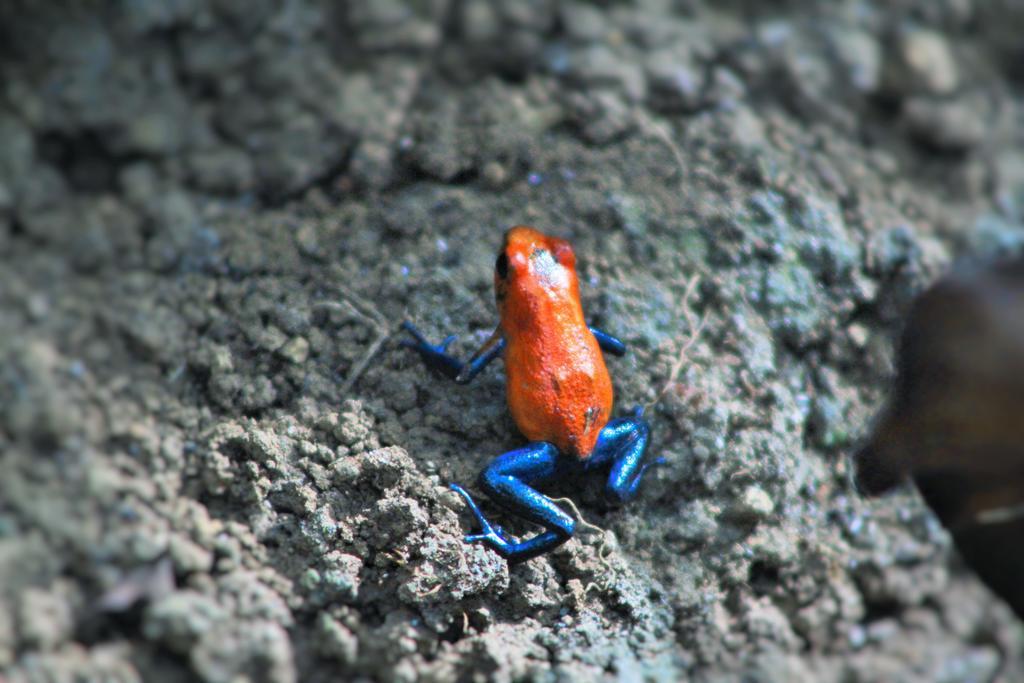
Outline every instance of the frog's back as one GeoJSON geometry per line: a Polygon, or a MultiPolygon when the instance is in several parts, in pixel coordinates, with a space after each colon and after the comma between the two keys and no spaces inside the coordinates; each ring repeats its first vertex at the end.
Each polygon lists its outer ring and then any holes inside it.
{"type": "Polygon", "coordinates": [[[599,345],[586,323],[579,298],[574,256],[566,241],[545,236],[529,228],[517,227],[507,233],[505,246],[499,257],[507,259],[496,280],[499,306],[502,316],[502,330],[506,340],[505,356],[508,404],[519,429],[529,440],[550,442],[566,453],[582,458],[589,456],[600,432],[609,419],[613,400],[612,384],[599,345]]]}
{"type": "Polygon", "coordinates": [[[529,440],[553,442],[562,452],[581,458],[589,456],[601,430],[608,421],[613,401],[612,385],[599,346],[587,327],[583,325],[568,329],[562,328],[535,335],[525,335],[510,342],[506,349],[507,395],[509,407],[518,427],[529,440]]]}

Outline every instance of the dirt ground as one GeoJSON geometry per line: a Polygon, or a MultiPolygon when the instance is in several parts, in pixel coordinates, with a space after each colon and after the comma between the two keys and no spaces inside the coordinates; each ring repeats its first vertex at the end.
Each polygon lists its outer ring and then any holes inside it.
{"type": "MultiPolygon", "coordinates": [[[[911,489],[877,501],[862,499],[851,486],[848,456],[881,405],[891,373],[892,339],[908,300],[958,259],[1006,254],[1024,245],[1024,6],[1012,0],[927,0],[815,2],[392,0],[340,3],[309,0],[0,2],[0,681],[510,681],[515,680],[1024,681],[1024,629],[958,562],[946,534],[911,489]],[[640,498],[622,509],[604,504],[599,479],[556,486],[552,495],[571,495],[588,526],[558,551],[512,568],[490,550],[461,541],[474,522],[447,483],[471,484],[486,461],[522,442],[506,410],[500,363],[466,388],[438,380],[397,344],[397,323],[410,318],[435,340],[457,332],[456,352],[467,355],[495,326],[491,270],[503,230],[521,222],[570,238],[576,250],[588,317],[630,344],[627,357],[610,361],[619,413],[646,404],[656,453],[669,462],[649,475],[640,498]]],[[[487,507],[517,535],[532,528],[487,507]]]]}

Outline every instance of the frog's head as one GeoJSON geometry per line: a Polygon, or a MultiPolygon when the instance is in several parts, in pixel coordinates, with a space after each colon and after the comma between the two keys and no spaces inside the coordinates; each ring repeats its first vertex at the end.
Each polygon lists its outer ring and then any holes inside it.
{"type": "Polygon", "coordinates": [[[540,299],[553,300],[570,299],[578,303],[578,282],[575,270],[575,256],[571,246],[566,240],[546,235],[530,227],[516,226],[506,232],[502,246],[497,256],[494,276],[496,297],[499,309],[504,316],[508,304],[514,304],[517,309],[523,304],[540,299]]]}

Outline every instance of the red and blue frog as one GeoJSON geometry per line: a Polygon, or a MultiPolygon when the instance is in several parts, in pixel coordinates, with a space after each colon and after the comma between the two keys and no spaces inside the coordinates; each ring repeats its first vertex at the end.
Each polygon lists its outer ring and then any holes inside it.
{"type": "Polygon", "coordinates": [[[446,352],[454,336],[434,346],[409,322],[402,326],[411,337],[403,343],[416,351],[427,366],[460,384],[467,384],[498,356],[504,356],[507,380],[507,402],[515,422],[529,444],[499,456],[480,473],[478,485],[493,500],[513,514],[544,527],[543,532],[522,541],[515,540],[485,517],[470,494],[456,483],[450,487],[462,496],[481,527],[481,533],[465,536],[466,542],[484,542],[512,563],[539,556],[570,540],[577,522],[534,486],[575,474],[601,469],[609,471],[605,491],[612,501],[625,502],[635,497],[646,469],[665,460],[644,461],[650,430],[639,406],[632,417],[610,419],[614,393],[602,351],[621,357],[627,349],[622,341],[586,323],[580,300],[574,253],[568,241],[545,235],[530,227],[516,226],[507,231],[495,263],[494,282],[500,325],[469,361],[461,361],[446,352]]]}

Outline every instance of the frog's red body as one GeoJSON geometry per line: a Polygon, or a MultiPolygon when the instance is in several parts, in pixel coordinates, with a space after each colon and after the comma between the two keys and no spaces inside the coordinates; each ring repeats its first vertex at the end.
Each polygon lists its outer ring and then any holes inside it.
{"type": "Polygon", "coordinates": [[[531,228],[518,226],[507,232],[503,252],[508,261],[506,278],[496,276],[496,291],[503,335],[506,341],[505,356],[508,406],[518,427],[529,440],[553,443],[560,451],[584,459],[591,454],[601,430],[608,422],[613,402],[612,385],[599,344],[586,323],[581,305],[573,251],[566,241],[546,236],[531,228]]]}

